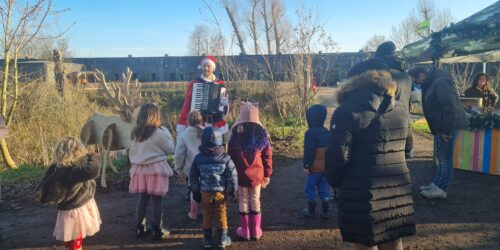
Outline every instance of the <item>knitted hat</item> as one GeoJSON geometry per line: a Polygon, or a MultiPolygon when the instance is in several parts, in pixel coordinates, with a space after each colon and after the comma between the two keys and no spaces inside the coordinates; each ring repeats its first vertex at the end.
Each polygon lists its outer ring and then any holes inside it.
{"type": "Polygon", "coordinates": [[[253,104],[250,102],[241,102],[240,107],[240,111],[238,119],[234,125],[241,124],[239,123],[251,122],[259,124],[261,124],[260,120],[259,115],[258,103],[253,104]]]}
{"type": "Polygon", "coordinates": [[[210,64],[215,70],[216,66],[216,60],[214,56],[208,55],[210,56],[205,56],[201,58],[200,63],[199,61],[198,69],[201,70],[205,64],[210,64]]]}
{"type": "Polygon", "coordinates": [[[396,47],[396,46],[393,41],[388,41],[379,45],[375,53],[375,57],[381,57],[389,55],[395,55],[396,47]]]}
{"type": "Polygon", "coordinates": [[[201,142],[203,147],[213,147],[222,145],[223,141],[223,139],[221,133],[217,131],[212,127],[210,126],[211,127],[206,127],[203,131],[201,137],[201,142]]]}
{"type": "Polygon", "coordinates": [[[372,58],[354,65],[349,71],[347,77],[352,77],[356,75],[359,75],[367,71],[372,70],[389,70],[389,69],[387,65],[382,59],[378,58],[372,58]]]}

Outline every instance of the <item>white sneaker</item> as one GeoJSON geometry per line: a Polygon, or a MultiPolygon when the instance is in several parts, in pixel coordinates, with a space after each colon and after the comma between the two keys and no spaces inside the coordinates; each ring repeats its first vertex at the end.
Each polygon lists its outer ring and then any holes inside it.
{"type": "Polygon", "coordinates": [[[426,186],[420,186],[420,191],[428,190],[432,190],[438,187],[433,183],[432,183],[426,186]]]}
{"type": "Polygon", "coordinates": [[[434,189],[428,190],[423,190],[419,193],[423,196],[430,199],[446,199],[447,195],[447,193],[440,188],[436,186],[434,189]]]}

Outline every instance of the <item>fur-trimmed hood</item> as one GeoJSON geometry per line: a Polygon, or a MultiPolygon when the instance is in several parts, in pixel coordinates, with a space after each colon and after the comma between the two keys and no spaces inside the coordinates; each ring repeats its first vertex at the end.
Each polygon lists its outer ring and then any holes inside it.
{"type": "MultiPolygon", "coordinates": [[[[346,84],[341,87],[337,94],[337,102],[342,105],[347,102],[355,102],[370,107],[374,111],[378,111],[379,108],[384,96],[394,97],[396,92],[397,86],[392,77],[389,71],[381,70],[371,70],[352,77],[347,80],[346,84]]],[[[390,109],[394,104],[394,98],[392,98],[391,104],[386,108],[390,109]]]]}

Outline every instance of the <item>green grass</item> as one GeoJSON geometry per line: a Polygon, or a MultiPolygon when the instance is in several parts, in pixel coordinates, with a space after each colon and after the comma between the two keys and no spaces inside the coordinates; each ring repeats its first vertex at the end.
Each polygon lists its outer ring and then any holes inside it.
{"type": "Polygon", "coordinates": [[[413,132],[428,134],[429,134],[430,136],[431,132],[426,120],[424,119],[419,119],[421,120],[416,120],[411,123],[411,127],[413,132]]]}
{"type": "Polygon", "coordinates": [[[46,170],[46,167],[29,165],[23,165],[16,169],[8,169],[0,173],[2,181],[2,184],[12,185],[13,184],[20,184],[33,181],[35,178],[43,176],[46,170]]]}

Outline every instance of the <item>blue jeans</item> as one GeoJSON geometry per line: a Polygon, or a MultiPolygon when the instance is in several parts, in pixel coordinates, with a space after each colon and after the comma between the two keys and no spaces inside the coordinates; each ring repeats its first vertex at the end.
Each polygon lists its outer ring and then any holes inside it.
{"type": "Polygon", "coordinates": [[[454,131],[451,138],[447,142],[443,141],[441,135],[434,135],[434,139],[436,150],[436,154],[439,164],[437,168],[437,176],[434,178],[433,183],[444,191],[446,191],[450,185],[453,177],[454,171],[453,160],[454,148],[454,144],[458,131],[454,131]]]}
{"type": "Polygon", "coordinates": [[[307,181],[305,189],[307,200],[310,202],[314,201],[316,196],[316,189],[318,190],[319,194],[320,197],[322,201],[327,201],[330,196],[330,194],[329,187],[327,182],[325,173],[310,173],[307,177],[307,181]]]}

